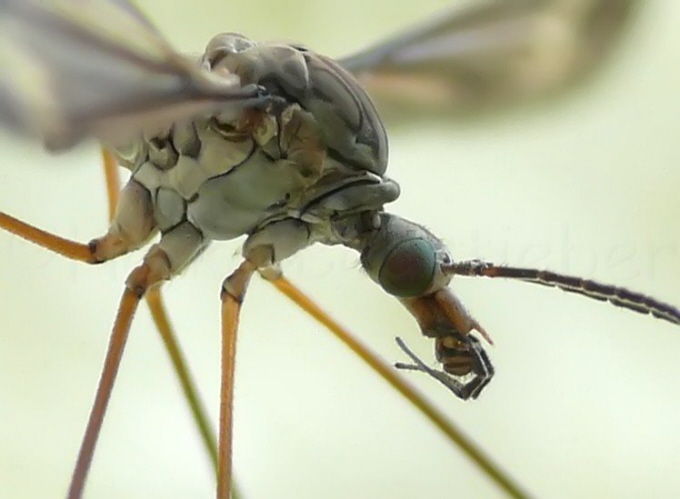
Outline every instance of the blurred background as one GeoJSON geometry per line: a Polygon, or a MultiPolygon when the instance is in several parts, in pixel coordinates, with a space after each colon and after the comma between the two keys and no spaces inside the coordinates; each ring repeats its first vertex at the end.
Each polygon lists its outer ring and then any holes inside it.
{"type": "MultiPolygon", "coordinates": [[[[680,234],[674,221],[680,214],[679,67],[680,3],[646,1],[620,49],[596,80],[548,106],[510,112],[473,122],[422,122],[391,128],[390,176],[401,184],[403,195],[389,210],[421,223],[444,239],[457,259],[482,258],[501,263],[540,267],[622,285],[680,305],[680,234]]],[[[498,376],[477,401],[462,403],[432,379],[414,372],[406,376],[536,497],[677,497],[680,493],[680,430],[677,425],[680,408],[680,329],[669,324],[555,290],[527,284],[457,278],[451,286],[497,342],[490,351],[498,376]]],[[[234,471],[245,498],[452,497],[501,497],[495,487],[408,404],[325,331],[264,282],[255,279],[246,300],[238,348],[234,471]]],[[[0,499],[63,497],[85,426],[116,308],[127,272],[141,260],[141,251],[97,268],[72,263],[2,232],[0,248],[0,499]]],[[[147,309],[142,308],[135,322],[85,495],[94,498],[209,498],[215,483],[147,309]]],[[[339,57],[449,5],[445,0],[411,2],[306,0],[230,2],[207,0],[168,2],[148,0],[138,2],[179,49],[199,52],[215,32],[236,30],[256,39],[298,40],[323,53],[339,57]]],[[[0,209],[65,237],[86,241],[105,232],[106,206],[98,153],[92,145],[53,159],[34,146],[0,137],[0,209]]],[[[389,362],[405,360],[393,340],[400,335],[428,363],[433,357],[433,343],[421,336],[411,316],[360,272],[357,255],[340,248],[313,247],[285,264],[286,273],[389,362]]],[[[220,283],[238,263],[239,241],[216,244],[181,277],[166,286],[168,306],[214,421],[218,407],[220,283]]]]}

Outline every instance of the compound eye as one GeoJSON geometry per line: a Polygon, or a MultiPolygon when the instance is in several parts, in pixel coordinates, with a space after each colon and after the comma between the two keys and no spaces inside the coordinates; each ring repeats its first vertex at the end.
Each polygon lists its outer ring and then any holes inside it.
{"type": "Polygon", "coordinates": [[[379,284],[389,293],[398,297],[410,297],[419,296],[429,289],[434,279],[437,262],[435,248],[425,239],[417,238],[400,242],[392,248],[385,258],[378,275],[379,284]]]}

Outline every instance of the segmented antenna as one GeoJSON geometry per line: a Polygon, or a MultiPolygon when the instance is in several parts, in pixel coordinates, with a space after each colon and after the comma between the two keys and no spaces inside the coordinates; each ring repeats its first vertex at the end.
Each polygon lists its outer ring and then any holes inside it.
{"type": "Polygon", "coordinates": [[[442,265],[442,271],[449,275],[476,276],[495,278],[515,279],[557,288],[565,291],[580,294],[601,301],[607,301],[613,305],[644,314],[650,314],[655,317],[680,326],[680,310],[672,305],[655,299],[649,296],[620,287],[600,283],[583,278],[565,275],[543,270],[505,266],[500,266],[480,260],[470,260],[456,263],[442,265]]]}

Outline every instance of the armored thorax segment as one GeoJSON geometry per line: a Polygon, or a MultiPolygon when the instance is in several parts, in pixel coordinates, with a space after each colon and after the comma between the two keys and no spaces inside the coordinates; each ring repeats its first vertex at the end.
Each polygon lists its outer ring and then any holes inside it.
{"type": "Polygon", "coordinates": [[[333,244],[341,241],[331,229],[331,222],[361,212],[377,210],[398,196],[399,186],[383,176],[387,159],[387,143],[383,127],[370,100],[350,75],[330,60],[300,48],[281,44],[256,44],[239,35],[220,35],[210,43],[200,63],[218,75],[222,72],[238,76],[244,86],[255,84],[265,87],[272,99],[260,104],[231,106],[210,115],[173,123],[117,150],[121,160],[132,172],[132,179],[149,192],[156,224],[161,233],[167,234],[188,223],[207,240],[220,240],[258,233],[271,224],[290,220],[306,223],[304,244],[316,239],[333,244]]]}
{"type": "Polygon", "coordinates": [[[268,42],[257,44],[240,35],[224,34],[214,37],[208,45],[203,62],[214,71],[227,70],[238,75],[244,85],[252,83],[262,85],[275,95],[279,95],[291,103],[297,103],[305,110],[312,114],[318,125],[320,134],[331,157],[348,166],[369,171],[381,175],[386,172],[388,153],[388,143],[384,127],[370,98],[352,76],[332,60],[298,46],[287,45],[268,42]]]}

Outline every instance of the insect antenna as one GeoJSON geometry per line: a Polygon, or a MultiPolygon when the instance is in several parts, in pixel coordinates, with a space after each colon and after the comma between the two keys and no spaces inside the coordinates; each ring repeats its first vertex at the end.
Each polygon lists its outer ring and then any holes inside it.
{"type": "Polygon", "coordinates": [[[606,301],[616,306],[643,314],[647,314],[680,326],[680,310],[671,305],[641,293],[634,292],[624,288],[601,283],[579,277],[566,275],[544,270],[497,265],[480,260],[470,260],[442,265],[442,271],[449,275],[478,276],[482,277],[514,279],[551,287],[556,287],[567,292],[571,292],[601,301],[606,301]]]}

